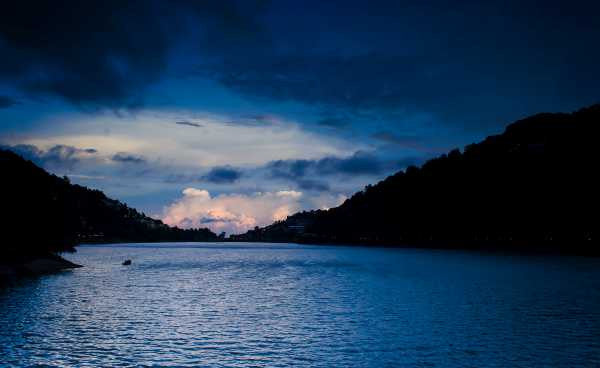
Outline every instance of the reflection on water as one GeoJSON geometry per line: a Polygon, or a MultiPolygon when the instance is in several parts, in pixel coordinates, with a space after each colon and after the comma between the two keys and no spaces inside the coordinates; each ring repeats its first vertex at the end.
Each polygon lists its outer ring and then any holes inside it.
{"type": "Polygon", "coordinates": [[[80,247],[78,253],[67,256],[84,268],[28,280],[0,291],[0,366],[99,366],[330,367],[381,367],[414,366],[463,367],[600,366],[600,259],[575,257],[517,256],[449,251],[251,244],[165,245],[121,245],[80,247]],[[131,266],[120,265],[125,258],[134,260],[131,266]]]}

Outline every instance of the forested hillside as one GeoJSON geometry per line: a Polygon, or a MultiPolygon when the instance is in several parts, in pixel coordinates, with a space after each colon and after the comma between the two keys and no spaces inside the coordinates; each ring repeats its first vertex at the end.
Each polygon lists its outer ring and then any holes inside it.
{"type": "Polygon", "coordinates": [[[462,150],[457,149],[429,161],[420,167],[411,167],[357,193],[340,206],[326,211],[305,212],[291,216],[285,221],[237,236],[238,240],[327,242],[338,243],[368,243],[396,245],[450,247],[495,247],[525,249],[537,248],[596,252],[592,245],[598,234],[598,156],[598,125],[600,121],[600,104],[569,114],[540,114],[512,123],[502,134],[488,137],[480,143],[468,145],[462,150]]]}
{"type": "Polygon", "coordinates": [[[5,258],[34,256],[41,252],[53,252],[67,250],[81,242],[112,242],[207,241],[216,240],[217,236],[208,229],[196,229],[186,230],[170,227],[137,211],[118,201],[107,197],[100,190],[94,190],[78,185],[71,184],[67,178],[61,178],[48,173],[34,164],[7,150],[0,150],[0,168],[3,174],[0,183],[3,215],[2,226],[2,247],[5,258]]]}

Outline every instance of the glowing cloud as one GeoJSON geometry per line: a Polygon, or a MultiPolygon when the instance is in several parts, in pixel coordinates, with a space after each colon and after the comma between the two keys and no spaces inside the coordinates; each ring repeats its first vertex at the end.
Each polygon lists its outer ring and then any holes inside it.
{"type": "Polygon", "coordinates": [[[303,193],[291,190],[271,192],[259,192],[248,195],[242,194],[225,194],[212,197],[208,191],[195,188],[187,188],[183,190],[183,197],[171,205],[165,208],[162,220],[167,224],[184,228],[197,227],[207,227],[217,232],[238,233],[243,232],[256,226],[263,226],[278,220],[283,220],[289,215],[299,211],[302,207],[301,201],[303,193]]]}

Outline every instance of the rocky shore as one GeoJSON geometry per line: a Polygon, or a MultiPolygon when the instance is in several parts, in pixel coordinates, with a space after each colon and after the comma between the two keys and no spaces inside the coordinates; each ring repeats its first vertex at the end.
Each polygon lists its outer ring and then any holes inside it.
{"type": "Polygon", "coordinates": [[[38,257],[17,262],[4,263],[0,263],[0,282],[7,281],[26,276],[33,276],[50,273],[58,272],[64,270],[84,267],[67,260],[58,255],[52,254],[47,254],[38,257]]]}

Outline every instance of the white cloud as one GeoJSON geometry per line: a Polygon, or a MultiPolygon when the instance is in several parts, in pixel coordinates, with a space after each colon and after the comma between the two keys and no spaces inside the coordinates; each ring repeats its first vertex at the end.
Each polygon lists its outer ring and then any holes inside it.
{"type": "Polygon", "coordinates": [[[315,204],[315,197],[303,202],[304,196],[302,192],[287,190],[268,192],[259,192],[251,194],[224,194],[212,197],[208,191],[191,187],[183,190],[183,196],[172,204],[164,209],[162,220],[167,224],[184,228],[197,227],[207,227],[216,232],[240,233],[257,226],[264,226],[278,220],[284,220],[287,216],[304,209],[317,205],[316,208],[328,207],[338,205],[344,197],[336,196],[320,197],[315,204]]]}

